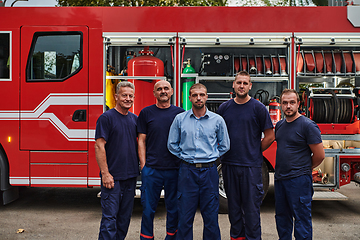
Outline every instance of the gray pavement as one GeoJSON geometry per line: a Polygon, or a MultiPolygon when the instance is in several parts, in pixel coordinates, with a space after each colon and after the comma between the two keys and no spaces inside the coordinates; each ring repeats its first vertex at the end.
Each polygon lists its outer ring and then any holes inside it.
{"type": "MultiPolygon", "coordinates": [[[[11,239],[55,239],[59,240],[66,239],[97,239],[98,231],[101,215],[100,201],[96,196],[100,188],[89,189],[75,188],[30,188],[22,187],[20,191],[20,199],[6,206],[0,206],[0,240],[11,239]],[[17,233],[18,229],[24,229],[24,233],[17,233]]],[[[313,217],[314,239],[319,240],[325,239],[360,240],[360,188],[353,183],[343,187],[339,191],[350,198],[346,201],[313,201],[313,217]]],[[[262,233],[262,239],[277,239],[274,215],[274,194],[272,185],[261,207],[262,233]]],[[[139,240],[141,217],[141,207],[140,200],[136,199],[132,218],[127,239],[132,240],[139,240]]],[[[160,200],[155,219],[155,239],[165,239],[165,218],[166,214],[164,201],[160,200]]],[[[229,222],[226,214],[220,214],[219,217],[222,239],[229,239],[229,222]]],[[[199,212],[195,216],[194,231],[194,240],[202,240],[202,220],[199,212]]]]}

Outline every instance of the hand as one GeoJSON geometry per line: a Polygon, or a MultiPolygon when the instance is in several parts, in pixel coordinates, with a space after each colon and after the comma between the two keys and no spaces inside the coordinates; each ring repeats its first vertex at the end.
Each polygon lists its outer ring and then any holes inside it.
{"type": "Polygon", "coordinates": [[[141,172],[143,168],[145,165],[145,161],[144,163],[140,162],[140,168],[141,172]]]}
{"type": "Polygon", "coordinates": [[[102,180],[103,186],[109,189],[115,188],[114,187],[114,181],[113,176],[109,173],[105,174],[102,175],[102,180]]]}

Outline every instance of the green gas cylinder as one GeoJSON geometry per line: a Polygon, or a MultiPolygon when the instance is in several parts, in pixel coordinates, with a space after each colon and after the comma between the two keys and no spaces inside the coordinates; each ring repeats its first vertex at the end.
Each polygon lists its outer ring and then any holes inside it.
{"type": "MultiPolygon", "coordinates": [[[[189,99],[189,91],[190,87],[194,84],[195,80],[195,78],[193,77],[185,77],[184,79],[183,77],[182,100],[184,110],[187,110],[191,109],[192,105],[189,99]]],[[[182,73],[185,74],[191,74],[196,73],[194,68],[192,67],[190,63],[190,59],[188,59],[185,67],[182,73]]]]}

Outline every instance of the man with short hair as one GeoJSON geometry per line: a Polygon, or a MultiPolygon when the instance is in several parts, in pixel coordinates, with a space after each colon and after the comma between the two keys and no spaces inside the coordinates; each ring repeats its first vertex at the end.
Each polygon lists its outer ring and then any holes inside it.
{"type": "Polygon", "coordinates": [[[218,222],[219,198],[219,179],[217,171],[216,159],[223,155],[229,148],[230,142],[225,122],[218,114],[209,111],[205,105],[208,97],[206,87],[199,83],[192,85],[189,91],[190,95],[189,98],[192,104],[192,109],[177,115],[172,123],[169,134],[168,143],[168,148],[170,152],[182,160],[179,171],[178,188],[178,200],[179,222],[177,235],[177,239],[184,240],[189,240],[193,239],[193,222],[197,208],[199,205],[204,224],[203,239],[210,240],[220,240],[221,238],[218,222]]]}
{"type": "Polygon", "coordinates": [[[275,199],[276,223],[279,239],[282,240],[292,239],[292,232],[294,228],[295,239],[312,239],[312,228],[311,205],[313,192],[312,169],[320,165],[325,156],[320,131],[316,123],[306,117],[301,115],[298,111],[300,100],[298,93],[292,89],[285,89],[280,96],[281,108],[286,118],[277,123],[275,129],[275,133],[277,144],[275,175],[275,199]]]}
{"type": "Polygon", "coordinates": [[[117,86],[115,97],[116,101],[116,106],[102,114],[97,120],[95,136],[95,152],[98,165],[100,169],[101,183],[101,195],[102,217],[100,226],[99,239],[114,239],[119,240],[125,239],[130,222],[133,207],[136,184],[136,179],[139,174],[139,163],[137,155],[137,139],[136,126],[137,116],[129,111],[133,104],[134,98],[134,85],[129,82],[120,82],[117,86]]]}
{"type": "Polygon", "coordinates": [[[167,211],[166,230],[166,240],[176,239],[176,235],[178,222],[177,199],[177,191],[178,171],[180,163],[180,159],[170,153],[167,147],[168,133],[173,120],[177,114],[183,112],[184,110],[171,104],[170,101],[173,94],[173,89],[168,81],[163,80],[158,82],[154,86],[153,93],[156,99],[156,104],[143,108],[140,113],[137,122],[138,140],[138,150],[140,162],[142,180],[141,193],[141,201],[143,208],[140,237],[143,240],[154,239],[153,228],[153,222],[155,213],[163,186],[164,188],[164,198],[167,211]]]}
{"type": "Polygon", "coordinates": [[[217,112],[224,118],[228,129],[231,142],[230,150],[222,157],[222,170],[225,190],[228,201],[228,212],[230,224],[230,239],[243,240],[261,239],[260,211],[260,207],[264,193],[263,189],[262,176],[263,152],[271,145],[275,138],[272,124],[269,113],[265,106],[260,102],[249,95],[252,85],[250,76],[246,71],[242,71],[237,74],[233,83],[233,87],[236,94],[235,98],[221,104],[217,112]]]}

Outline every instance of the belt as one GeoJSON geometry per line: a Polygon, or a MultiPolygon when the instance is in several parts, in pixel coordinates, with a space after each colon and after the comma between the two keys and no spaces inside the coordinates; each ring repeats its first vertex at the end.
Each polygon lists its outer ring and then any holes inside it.
{"type": "Polygon", "coordinates": [[[183,160],[182,162],[187,165],[194,166],[197,168],[208,168],[213,166],[217,163],[215,161],[207,163],[190,163],[183,160]]]}

